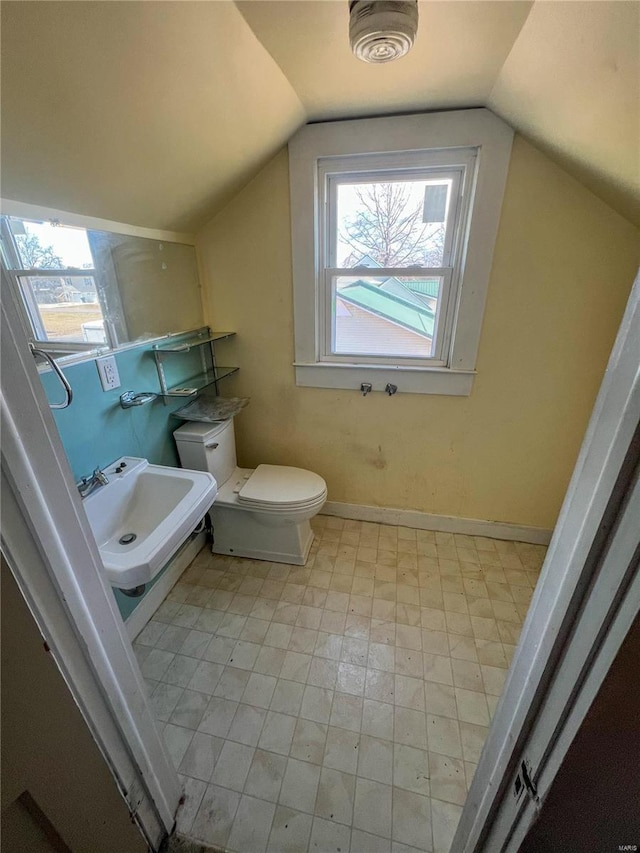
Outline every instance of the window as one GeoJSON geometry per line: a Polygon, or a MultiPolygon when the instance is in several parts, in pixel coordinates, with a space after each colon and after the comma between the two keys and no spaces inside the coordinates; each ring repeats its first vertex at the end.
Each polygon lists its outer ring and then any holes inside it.
{"type": "Polygon", "coordinates": [[[402,392],[468,394],[471,390],[485,298],[512,137],[511,129],[485,109],[465,112],[310,125],[302,129],[290,143],[290,161],[297,384],[325,387],[358,388],[365,380],[379,390],[392,381],[402,392]]]}
{"type": "Polygon", "coordinates": [[[74,351],[112,343],[106,319],[107,307],[99,292],[96,281],[97,275],[90,244],[90,234],[83,228],[60,226],[54,223],[3,216],[1,224],[3,264],[7,269],[17,295],[29,337],[40,344],[50,344],[60,351],[74,351]]]}

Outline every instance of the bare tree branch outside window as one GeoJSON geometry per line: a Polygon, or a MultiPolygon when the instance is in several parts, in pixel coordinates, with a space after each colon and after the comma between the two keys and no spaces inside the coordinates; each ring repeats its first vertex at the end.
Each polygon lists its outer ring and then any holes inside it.
{"type": "Polygon", "coordinates": [[[400,267],[414,265],[429,267],[439,267],[442,263],[445,232],[444,223],[423,223],[422,218],[422,205],[411,201],[411,191],[403,182],[389,183],[374,183],[363,185],[354,191],[361,209],[353,216],[346,219],[340,232],[340,239],[350,247],[350,251],[344,262],[345,267],[356,266],[366,254],[382,267],[400,267]]]}

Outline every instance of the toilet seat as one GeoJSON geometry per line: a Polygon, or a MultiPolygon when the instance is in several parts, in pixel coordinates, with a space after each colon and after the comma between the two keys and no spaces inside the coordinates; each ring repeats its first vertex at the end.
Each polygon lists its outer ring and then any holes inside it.
{"type": "Polygon", "coordinates": [[[326,500],[327,489],[325,481],[318,475],[307,470],[288,466],[280,466],[261,464],[256,468],[237,493],[239,503],[244,506],[268,512],[306,509],[326,500]]]}

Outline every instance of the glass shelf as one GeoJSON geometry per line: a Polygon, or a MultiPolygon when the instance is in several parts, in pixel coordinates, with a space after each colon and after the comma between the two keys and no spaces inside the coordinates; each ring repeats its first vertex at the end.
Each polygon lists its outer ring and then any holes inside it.
{"type": "Polygon", "coordinates": [[[169,388],[166,393],[161,395],[167,397],[182,397],[187,398],[193,396],[206,387],[236,373],[240,369],[237,367],[228,367],[218,366],[213,370],[210,369],[186,379],[178,385],[169,388]]]}
{"type": "Polygon", "coordinates": [[[164,399],[181,397],[187,399],[196,397],[199,391],[237,372],[239,367],[221,367],[216,365],[214,346],[215,342],[235,336],[235,332],[213,332],[207,327],[192,332],[183,340],[174,342],[154,345],[152,350],[155,361],[160,387],[160,394],[164,399]],[[168,381],[165,368],[169,361],[168,356],[192,352],[199,352],[199,357],[195,360],[191,357],[176,360],[173,370],[178,370],[177,375],[187,372],[193,373],[190,377],[184,379],[177,384],[168,381]],[[199,365],[194,362],[199,361],[199,365]]]}
{"type": "Polygon", "coordinates": [[[156,345],[152,348],[159,353],[172,353],[189,352],[192,348],[200,346],[204,344],[219,341],[234,336],[236,332],[212,332],[206,334],[198,335],[184,341],[163,345],[156,345]]]}

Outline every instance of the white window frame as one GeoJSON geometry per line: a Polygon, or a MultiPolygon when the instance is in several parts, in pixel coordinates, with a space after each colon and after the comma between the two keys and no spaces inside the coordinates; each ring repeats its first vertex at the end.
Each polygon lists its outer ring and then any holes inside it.
{"type": "Polygon", "coordinates": [[[443,353],[448,352],[454,318],[454,305],[458,282],[456,258],[462,253],[462,232],[467,216],[470,193],[463,190],[472,182],[477,154],[474,149],[456,149],[452,151],[434,151],[410,153],[399,155],[370,155],[342,158],[323,158],[318,163],[319,247],[319,304],[322,308],[319,313],[319,342],[318,361],[327,363],[352,364],[356,358],[360,364],[421,367],[446,365],[443,353]],[[451,197],[447,217],[447,237],[441,266],[436,268],[414,266],[370,268],[370,277],[389,277],[415,275],[439,277],[442,281],[435,326],[436,352],[425,358],[390,357],[372,354],[336,354],[333,350],[332,308],[334,299],[333,282],[337,277],[362,276],[363,268],[341,268],[337,266],[337,187],[343,183],[366,183],[405,180],[424,180],[427,174],[434,179],[452,180],[451,197]]]}
{"type": "MultiPolygon", "coordinates": [[[[471,394],[483,315],[513,137],[511,128],[485,108],[444,113],[316,124],[303,127],[289,143],[295,342],[295,384],[302,386],[359,389],[362,382],[370,382],[375,390],[383,390],[388,382],[397,385],[400,392],[463,395],[471,394]],[[437,359],[391,359],[387,357],[337,356],[331,354],[329,303],[331,275],[338,271],[326,264],[331,258],[325,224],[326,187],[332,183],[329,175],[365,171],[373,172],[399,168],[415,171],[419,162],[430,163],[442,171],[461,165],[466,169],[462,208],[454,213],[460,219],[450,272],[445,288],[451,295],[438,329],[442,340],[436,342],[437,359]],[[356,166],[358,160],[365,166],[362,170],[356,166]]],[[[443,275],[442,270],[418,268],[419,275],[443,275]]],[[[407,274],[407,270],[383,269],[374,274],[407,274]]]]}
{"type": "MultiPolygon", "coordinates": [[[[119,343],[119,336],[111,316],[122,316],[119,294],[115,292],[109,292],[102,286],[100,273],[94,266],[90,268],[57,267],[41,268],[22,268],[22,260],[11,225],[11,219],[18,219],[23,222],[42,220],[28,217],[17,217],[3,212],[2,230],[4,239],[3,245],[6,256],[1,259],[20,314],[22,323],[29,340],[41,349],[54,353],[82,353],[103,348],[116,349],[119,343]],[[106,341],[102,342],[73,340],[51,337],[47,334],[41,312],[35,299],[28,279],[37,277],[69,279],[80,278],[92,278],[96,289],[98,303],[103,320],[106,341]]],[[[89,239],[90,229],[83,228],[89,239]]]]}

